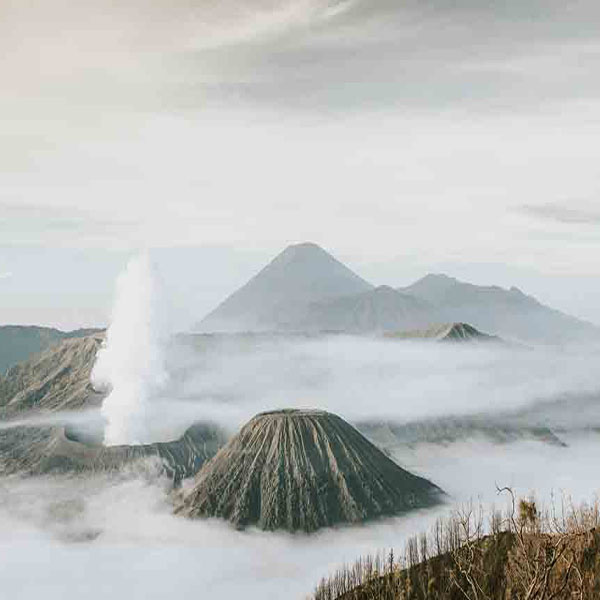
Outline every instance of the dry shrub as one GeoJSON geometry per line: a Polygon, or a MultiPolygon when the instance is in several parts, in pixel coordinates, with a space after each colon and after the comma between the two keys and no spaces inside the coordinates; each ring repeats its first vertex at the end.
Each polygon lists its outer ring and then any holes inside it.
{"type": "Polygon", "coordinates": [[[405,545],[404,555],[397,560],[392,552],[363,557],[353,565],[341,568],[330,577],[321,581],[313,596],[314,600],[585,600],[600,597],[600,507],[598,503],[576,507],[563,500],[559,512],[554,505],[550,510],[540,510],[533,498],[516,499],[511,489],[505,488],[498,491],[509,498],[509,507],[504,513],[493,511],[486,516],[481,506],[470,505],[453,513],[450,518],[438,521],[430,533],[409,539],[405,545]]]}

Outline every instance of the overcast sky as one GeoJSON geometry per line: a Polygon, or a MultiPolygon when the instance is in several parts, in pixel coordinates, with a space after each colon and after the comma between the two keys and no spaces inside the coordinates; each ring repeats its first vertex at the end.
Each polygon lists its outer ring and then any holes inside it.
{"type": "Polygon", "coordinates": [[[600,152],[600,6],[596,0],[353,0],[337,2],[322,0],[136,0],[119,4],[112,1],[4,0],[0,6],[0,304],[0,322],[36,322],[67,327],[105,321],[114,277],[129,253],[141,247],[181,248],[158,253],[169,267],[169,286],[189,299],[186,310],[202,314],[289,242],[317,241],[375,283],[404,284],[426,272],[443,270],[478,283],[514,284],[560,308],[600,322],[600,170],[597,163],[600,152]]]}

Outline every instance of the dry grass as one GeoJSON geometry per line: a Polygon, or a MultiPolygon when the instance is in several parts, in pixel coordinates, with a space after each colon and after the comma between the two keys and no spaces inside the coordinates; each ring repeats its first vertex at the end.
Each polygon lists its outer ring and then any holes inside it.
{"type": "Polygon", "coordinates": [[[438,521],[431,532],[408,540],[403,556],[397,558],[393,554],[363,557],[351,566],[343,568],[319,584],[313,596],[314,600],[556,600],[571,599],[584,600],[600,598],[600,507],[598,503],[575,507],[563,500],[559,509],[540,510],[533,499],[516,499],[511,489],[498,490],[509,498],[509,507],[504,513],[496,512],[486,515],[481,507],[469,506],[456,512],[448,519],[438,521]]]}

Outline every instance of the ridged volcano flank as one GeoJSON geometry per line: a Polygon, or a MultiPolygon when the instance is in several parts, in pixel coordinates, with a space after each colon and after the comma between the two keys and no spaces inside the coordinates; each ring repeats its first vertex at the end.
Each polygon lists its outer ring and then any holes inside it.
{"type": "Polygon", "coordinates": [[[63,340],[26,361],[10,368],[5,377],[0,376],[0,416],[4,418],[23,414],[28,411],[76,410],[99,405],[104,395],[94,390],[90,383],[90,376],[97,353],[104,336],[100,333],[90,336],[63,340]]]}
{"type": "Polygon", "coordinates": [[[431,505],[440,500],[441,491],[435,485],[400,468],[355,429],[339,417],[322,411],[304,410],[282,410],[258,414],[212,459],[206,463],[196,477],[194,487],[183,496],[175,512],[191,517],[221,517],[229,520],[239,527],[254,525],[267,530],[279,529],[312,531],[339,523],[354,523],[431,505]]]}

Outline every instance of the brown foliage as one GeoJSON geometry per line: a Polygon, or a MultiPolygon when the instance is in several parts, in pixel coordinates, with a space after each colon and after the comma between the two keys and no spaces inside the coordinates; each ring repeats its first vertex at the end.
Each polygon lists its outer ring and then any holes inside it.
{"type": "Polygon", "coordinates": [[[559,517],[556,510],[540,511],[533,499],[520,499],[518,503],[511,489],[505,488],[498,491],[508,495],[510,502],[505,514],[494,512],[486,519],[481,507],[469,506],[453,514],[449,519],[437,522],[430,534],[408,539],[403,557],[398,560],[392,555],[360,558],[353,566],[340,569],[331,578],[322,580],[314,593],[313,600],[555,600],[600,598],[600,508],[598,504],[576,508],[563,502],[559,517]]]}

